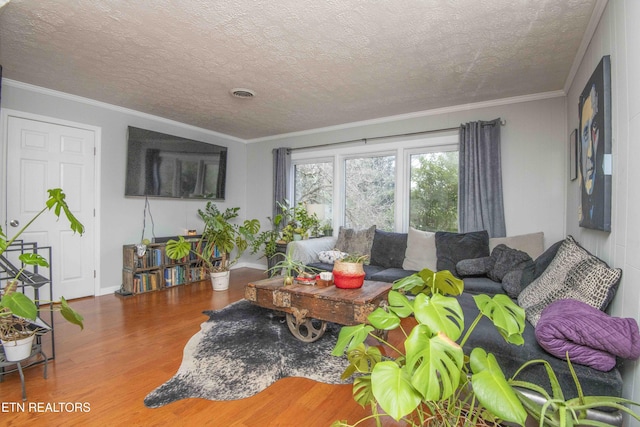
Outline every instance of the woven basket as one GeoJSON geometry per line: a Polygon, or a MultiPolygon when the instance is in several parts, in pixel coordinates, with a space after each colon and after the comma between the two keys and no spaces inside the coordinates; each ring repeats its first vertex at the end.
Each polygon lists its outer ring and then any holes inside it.
{"type": "Polygon", "coordinates": [[[334,283],[337,288],[348,289],[360,288],[363,285],[365,274],[363,267],[363,263],[354,263],[338,261],[335,261],[333,269],[334,283]]]}

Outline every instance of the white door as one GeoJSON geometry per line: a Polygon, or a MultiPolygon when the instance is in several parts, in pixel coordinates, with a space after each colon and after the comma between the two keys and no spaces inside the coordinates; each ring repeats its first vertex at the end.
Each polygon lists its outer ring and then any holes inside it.
{"type": "Polygon", "coordinates": [[[39,246],[50,246],[52,250],[49,275],[53,281],[53,297],[43,289],[46,298],[58,299],[62,296],[69,299],[95,295],[94,258],[94,158],[96,134],[94,130],[51,123],[11,116],[7,118],[7,223],[5,229],[9,237],[14,234],[43,208],[48,197],[47,189],[62,188],[66,196],[66,201],[73,213],[85,227],[85,233],[81,236],[70,229],[68,221],[62,212],[59,221],[54,213],[47,211],[36,220],[20,238],[26,242],[37,242],[39,246]]]}

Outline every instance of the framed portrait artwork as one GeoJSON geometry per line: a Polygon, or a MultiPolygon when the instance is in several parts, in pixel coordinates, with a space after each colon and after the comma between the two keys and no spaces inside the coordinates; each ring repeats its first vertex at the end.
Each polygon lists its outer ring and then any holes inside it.
{"type": "Polygon", "coordinates": [[[579,224],[581,227],[611,232],[611,197],[612,175],[611,142],[611,71],[610,56],[604,56],[596,68],[580,95],[579,103],[578,154],[578,174],[581,196],[579,212],[579,224]]]}

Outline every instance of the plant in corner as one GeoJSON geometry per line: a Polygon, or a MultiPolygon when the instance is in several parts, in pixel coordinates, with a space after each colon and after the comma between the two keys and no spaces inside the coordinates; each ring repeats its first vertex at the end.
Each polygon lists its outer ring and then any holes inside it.
{"type": "MultiPolygon", "coordinates": [[[[199,209],[198,214],[204,222],[204,229],[199,240],[195,246],[189,241],[180,236],[177,240],[169,240],[166,245],[166,255],[172,259],[181,259],[192,253],[201,260],[205,268],[212,276],[217,273],[222,273],[228,286],[228,274],[230,269],[239,259],[254,239],[260,228],[260,223],[257,219],[245,220],[241,225],[230,222],[238,216],[239,207],[228,208],[222,213],[213,202],[208,202],[204,210],[199,209]],[[216,252],[220,254],[220,261],[214,261],[216,252]]],[[[223,283],[220,289],[226,289],[223,283]]]]}
{"type": "MultiPolygon", "coordinates": [[[[27,339],[32,340],[38,329],[31,323],[37,319],[39,305],[44,301],[34,301],[22,292],[17,291],[18,284],[26,272],[27,266],[49,267],[48,260],[36,253],[23,253],[18,256],[22,267],[9,279],[0,296],[0,337],[6,350],[6,345],[15,345],[20,340],[27,339]]],[[[0,226],[0,256],[4,257],[4,254],[24,231],[35,222],[37,218],[48,210],[53,212],[58,218],[63,211],[70,224],[71,230],[75,233],[83,234],[84,227],[73,214],[70,210],[65,200],[65,195],[61,189],[48,189],[49,198],[46,202],[44,208],[40,211],[12,237],[8,239],[0,226]]],[[[63,297],[59,301],[60,305],[59,309],[64,319],[83,328],[83,317],[71,307],[63,297]]]]}
{"type": "MultiPolygon", "coordinates": [[[[640,419],[623,404],[637,404],[622,398],[583,396],[575,372],[574,379],[580,396],[565,402],[557,380],[549,364],[545,365],[554,393],[550,397],[540,386],[524,382],[506,378],[495,356],[476,346],[467,356],[463,350],[463,346],[483,316],[489,318],[508,344],[522,345],[525,318],[524,310],[505,295],[477,295],[473,297],[480,312],[465,332],[462,307],[455,296],[463,292],[463,282],[448,271],[433,272],[425,269],[394,283],[388,297],[388,307],[377,309],[368,316],[369,324],[343,327],[332,355],[339,356],[346,352],[350,364],[344,373],[343,379],[357,373],[353,387],[354,399],[363,406],[370,405],[373,417],[380,426],[378,407],[397,421],[403,419],[410,426],[432,425],[453,426],[494,425],[502,420],[524,426],[528,414],[540,421],[540,426],[607,425],[585,419],[586,409],[606,406],[625,411],[636,419],[640,419]],[[373,331],[378,330],[388,331],[401,328],[405,338],[402,348],[396,348],[373,331]],[[541,405],[533,402],[521,393],[518,388],[525,388],[540,393],[547,398],[547,403],[541,405]],[[379,348],[364,342],[369,336],[390,348],[395,356],[383,356],[379,348]],[[416,324],[408,334],[402,327],[401,320],[414,315],[416,324]],[[416,297],[412,300],[406,296],[406,292],[412,292],[416,297]]],[[[334,427],[347,426],[346,422],[336,421],[334,427]]],[[[524,364],[547,363],[540,359],[524,364]]]]}

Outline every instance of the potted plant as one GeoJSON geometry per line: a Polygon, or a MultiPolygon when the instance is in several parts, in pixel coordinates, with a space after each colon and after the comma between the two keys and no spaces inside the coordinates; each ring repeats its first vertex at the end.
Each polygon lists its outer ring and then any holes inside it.
{"type": "Polygon", "coordinates": [[[282,215],[278,215],[274,219],[268,218],[272,225],[271,229],[262,231],[256,235],[251,244],[252,249],[251,253],[254,254],[262,249],[263,255],[267,260],[267,270],[273,275],[274,271],[272,269],[278,261],[283,259],[286,249],[287,243],[281,241],[281,233],[279,229],[279,226],[282,220],[282,215]]]}
{"type": "Polygon", "coordinates": [[[195,245],[181,236],[176,240],[170,239],[166,245],[166,255],[172,259],[180,259],[193,253],[203,264],[210,276],[214,290],[228,290],[230,268],[237,262],[259,231],[261,225],[257,219],[245,220],[241,226],[230,221],[238,216],[239,207],[228,208],[222,213],[213,202],[208,202],[204,210],[199,209],[198,214],[204,222],[204,229],[199,240],[195,245]],[[220,255],[220,261],[216,260],[216,254],[220,255]]]}
{"type": "Polygon", "coordinates": [[[316,233],[320,225],[320,221],[315,213],[309,214],[305,203],[301,202],[292,207],[286,199],[283,203],[277,203],[282,213],[275,217],[278,224],[285,223],[282,232],[282,240],[286,243],[294,240],[308,238],[312,232],[316,233]]]}
{"type": "Polygon", "coordinates": [[[342,258],[334,261],[333,271],[334,283],[337,288],[350,289],[359,288],[363,286],[365,275],[364,268],[364,264],[368,262],[368,255],[349,254],[342,258]]]}
{"type": "MultiPolygon", "coordinates": [[[[49,267],[48,260],[36,253],[24,253],[19,256],[22,266],[16,274],[8,280],[0,296],[0,338],[5,351],[5,356],[8,361],[16,361],[21,360],[29,356],[34,336],[39,329],[35,324],[42,301],[35,301],[16,289],[26,270],[27,266],[49,267]],[[12,355],[12,349],[17,351],[18,347],[24,348],[27,354],[12,355]]],[[[48,210],[52,210],[57,217],[63,212],[68,220],[72,231],[81,235],[84,231],[84,227],[72,213],[65,200],[65,195],[60,188],[48,190],[49,198],[46,202],[44,208],[40,211],[9,240],[0,227],[0,257],[4,254],[16,240],[37,218],[48,210]]],[[[63,297],[59,301],[59,309],[64,319],[83,328],[83,317],[71,307],[63,297]]]]}
{"type": "Polygon", "coordinates": [[[328,220],[321,228],[323,235],[323,236],[328,237],[333,235],[333,229],[331,224],[328,220]]]}
{"type": "Polygon", "coordinates": [[[284,276],[284,285],[291,285],[297,276],[306,275],[309,268],[303,263],[294,259],[291,253],[285,253],[282,260],[278,262],[272,267],[266,270],[270,277],[272,277],[278,274],[284,276]]]}
{"type": "MultiPolygon", "coordinates": [[[[638,404],[622,398],[583,396],[574,372],[579,397],[565,402],[557,379],[547,362],[536,360],[524,364],[545,363],[555,395],[549,396],[540,386],[513,379],[507,380],[494,355],[477,346],[467,356],[462,347],[483,315],[490,319],[505,340],[513,344],[522,344],[525,318],[524,310],[506,295],[475,295],[474,300],[480,312],[467,331],[464,331],[463,311],[455,295],[462,294],[463,282],[448,271],[433,272],[426,269],[395,282],[388,296],[388,307],[377,309],[368,316],[369,324],[343,327],[332,355],[339,356],[346,352],[350,363],[342,378],[346,378],[356,373],[363,374],[355,378],[353,388],[354,399],[363,406],[371,405],[373,418],[380,424],[378,408],[396,420],[402,419],[412,426],[432,425],[463,426],[493,425],[502,421],[523,425],[529,414],[540,421],[540,426],[607,425],[584,420],[586,409],[605,406],[621,410],[640,420],[625,404],[638,404]],[[397,348],[385,341],[385,335],[373,332],[377,330],[389,331],[401,327],[401,319],[413,316],[417,324],[405,337],[404,345],[397,348]],[[541,405],[532,401],[517,391],[516,386],[543,393],[549,403],[541,405]],[[390,347],[396,356],[383,356],[379,348],[364,341],[370,337],[390,347]],[[408,299],[404,292],[414,293],[415,299],[408,299]]],[[[341,421],[335,421],[334,427],[348,425],[341,421]]]]}

